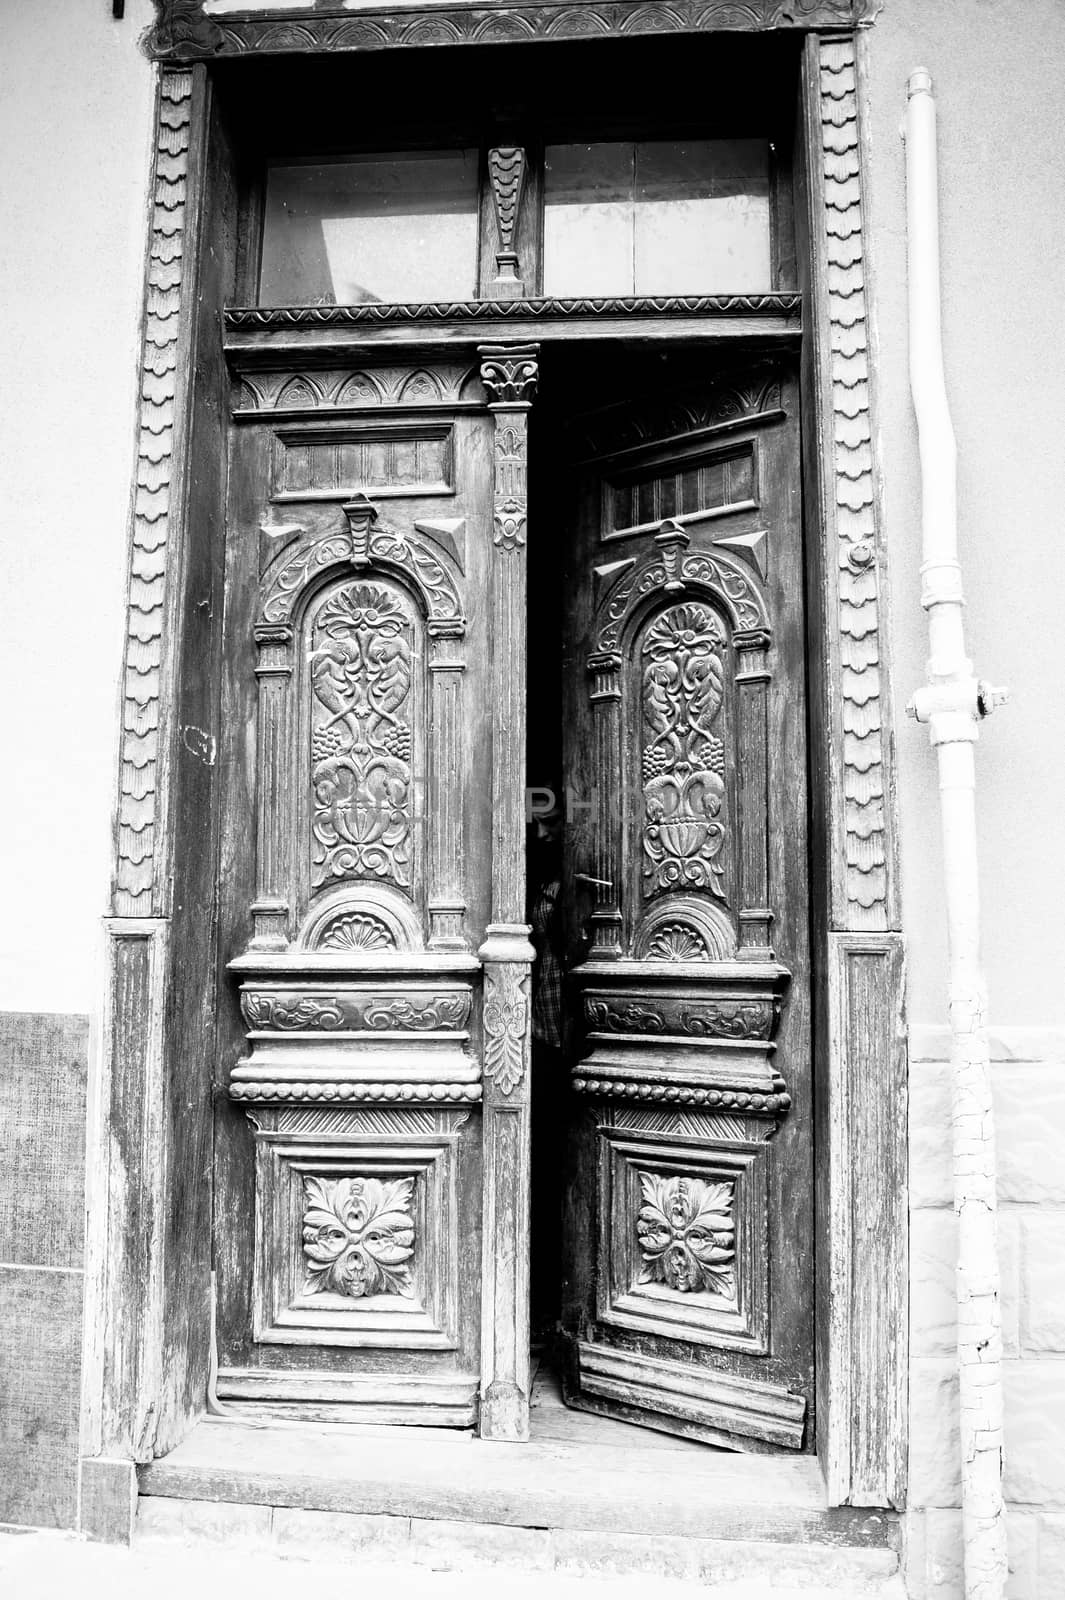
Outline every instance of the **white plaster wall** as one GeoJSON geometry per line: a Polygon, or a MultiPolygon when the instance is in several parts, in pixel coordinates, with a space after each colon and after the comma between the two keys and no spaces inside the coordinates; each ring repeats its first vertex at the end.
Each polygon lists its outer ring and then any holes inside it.
{"type": "Polygon", "coordinates": [[[153,80],[136,41],[151,19],[150,0],[128,0],[125,21],[114,21],[104,0],[0,0],[0,190],[4,196],[0,248],[0,524],[3,618],[0,628],[0,1010],[89,1012],[97,1007],[99,919],[106,909],[122,612],[153,80]]]}
{"type": "Polygon", "coordinates": [[[945,932],[935,760],[924,731],[901,716],[902,705],[923,677],[928,635],[919,603],[919,481],[906,361],[904,150],[899,136],[908,74],[919,64],[932,70],[939,104],[945,360],[959,449],[959,510],[970,650],[979,674],[1010,686],[1013,702],[985,725],[977,756],[985,953],[990,986],[999,1171],[1006,1449],[1012,1600],[1047,1600],[1065,1593],[1065,1191],[1058,1131],[1065,1111],[1065,927],[1060,910],[1065,882],[1065,779],[1062,603],[1065,598],[1065,362],[1057,301],[1065,274],[1065,159],[1060,134],[1065,95],[1065,9],[1055,0],[888,0],[864,44],[873,307],[879,334],[879,421],[890,570],[910,1014],[911,1428],[907,1584],[913,1599],[960,1600],[963,1593],[954,1307],[955,1226],[952,1208],[945,932]]]}
{"type": "Polygon", "coordinates": [[[870,168],[867,195],[880,349],[878,392],[887,540],[890,547],[898,756],[902,815],[904,915],[910,955],[910,1018],[919,1024],[946,1021],[946,978],[935,761],[924,731],[901,715],[906,699],[924,679],[928,632],[919,603],[919,477],[907,371],[904,154],[900,133],[908,74],[919,64],[933,72],[939,106],[945,363],[959,450],[959,510],[970,650],[979,675],[1010,686],[1013,702],[986,724],[977,753],[985,948],[993,1019],[999,1025],[1045,1025],[1064,1022],[1065,852],[1059,841],[1065,809],[1065,635],[1060,615],[1065,592],[1065,385],[1059,293],[1065,277],[1065,155],[1060,136],[1065,97],[1065,8],[1055,0],[890,0],[865,41],[870,168]]]}

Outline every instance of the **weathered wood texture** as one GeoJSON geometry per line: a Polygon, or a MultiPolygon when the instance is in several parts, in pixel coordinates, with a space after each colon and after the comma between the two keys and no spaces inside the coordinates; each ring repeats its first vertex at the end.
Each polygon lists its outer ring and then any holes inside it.
{"type": "Polygon", "coordinates": [[[69,1529],[75,1522],[84,1244],[85,1114],[89,1021],[79,1016],[0,1012],[0,1318],[0,1522],[69,1529]]]}
{"type": "Polygon", "coordinates": [[[902,1039],[903,969],[896,864],[895,801],[886,638],[884,559],[874,452],[874,395],[865,283],[860,115],[855,40],[810,38],[804,52],[796,212],[800,276],[813,316],[803,348],[804,448],[807,536],[814,553],[809,657],[814,765],[825,778],[812,786],[813,938],[819,957],[816,969],[817,1218],[819,1235],[817,1372],[822,1420],[817,1444],[832,1501],[897,1506],[905,1492],[906,1388],[905,1046],[902,1039]],[[862,997],[860,1011],[851,1002],[855,984],[862,997]]]}
{"type": "Polygon", "coordinates": [[[212,1015],[212,949],[206,908],[213,902],[221,547],[219,536],[224,440],[217,426],[222,373],[215,318],[232,285],[232,164],[203,68],[161,74],[149,237],[136,482],[132,512],[124,706],[104,1060],[94,1124],[90,1177],[93,1225],[84,1451],[146,1459],[179,1439],[204,1403],[208,1361],[210,1080],[208,1051],[212,1015]]]}
{"type": "Polygon", "coordinates": [[[624,0],[620,3],[531,0],[431,7],[425,10],[370,7],[356,17],[332,0],[322,0],[309,12],[302,8],[297,19],[265,16],[228,19],[204,15],[200,0],[156,0],[158,18],[145,43],[150,54],[166,59],[193,59],[204,56],[383,49],[401,46],[423,47],[471,43],[511,43],[541,39],[589,38],[729,30],[765,30],[777,28],[852,28],[874,19],[882,0],[807,0],[799,7],[776,0],[701,0],[695,5],[679,0],[649,8],[642,0],[624,0]]]}
{"type": "Polygon", "coordinates": [[[228,513],[221,863],[217,1085],[215,1251],[218,1279],[219,1396],[281,1415],[303,1407],[320,1416],[463,1426],[475,1419],[480,1337],[481,1190],[479,961],[472,953],[491,915],[491,863],[480,844],[491,829],[491,713],[487,657],[492,511],[492,433],[472,349],[456,356],[322,367],[283,359],[235,363],[228,513]]]}
{"type": "Polygon", "coordinates": [[[494,428],[493,531],[491,606],[488,624],[493,709],[492,802],[492,920],[479,953],[485,966],[484,1043],[484,1203],[482,1277],[482,1384],[480,1429],[484,1438],[516,1441],[528,1439],[530,1382],[529,1352],[530,1038],[530,965],[534,955],[525,921],[526,637],[528,474],[528,412],[538,382],[537,346],[481,347],[481,376],[489,395],[494,428]]]}
{"type": "Polygon", "coordinates": [[[577,1343],[568,1392],[572,1400],[715,1441],[808,1448],[813,1438],[813,1235],[805,799],[803,557],[799,501],[798,388],[788,367],[764,360],[681,383],[659,372],[655,391],[580,419],[568,430],[584,481],[567,573],[565,777],[573,817],[565,870],[577,1029],[584,1034],[572,1086],[596,1108],[578,1127],[579,1164],[568,1201],[571,1238],[569,1331],[577,1343]]]}

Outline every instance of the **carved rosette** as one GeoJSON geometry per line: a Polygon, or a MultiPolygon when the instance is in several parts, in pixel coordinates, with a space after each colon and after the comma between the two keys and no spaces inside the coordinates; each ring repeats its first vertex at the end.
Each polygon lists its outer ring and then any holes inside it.
{"type": "Polygon", "coordinates": [[[359,1177],[331,1179],[309,1175],[304,1177],[305,1207],[302,1222],[303,1253],[307,1272],[304,1294],[330,1293],[357,1299],[382,1295],[413,1296],[410,1261],[414,1254],[415,1229],[411,1206],[414,1177],[385,1180],[359,1177]]]}
{"type": "Polygon", "coordinates": [[[735,1184],[724,1182],[709,1182],[697,1177],[669,1176],[643,1170],[639,1175],[643,1199],[634,1228],[641,1259],[637,1284],[660,1283],[679,1294],[709,1294],[736,1303],[735,1184]]]}

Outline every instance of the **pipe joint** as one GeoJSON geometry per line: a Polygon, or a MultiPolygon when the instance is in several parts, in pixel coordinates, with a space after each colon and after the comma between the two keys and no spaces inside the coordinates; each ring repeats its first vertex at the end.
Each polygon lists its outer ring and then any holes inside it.
{"type": "Polygon", "coordinates": [[[998,705],[1005,704],[1009,697],[1008,690],[993,686],[970,675],[959,675],[918,688],[906,708],[907,716],[929,727],[930,742],[933,747],[949,743],[974,742],[979,738],[979,723],[998,705]]]}

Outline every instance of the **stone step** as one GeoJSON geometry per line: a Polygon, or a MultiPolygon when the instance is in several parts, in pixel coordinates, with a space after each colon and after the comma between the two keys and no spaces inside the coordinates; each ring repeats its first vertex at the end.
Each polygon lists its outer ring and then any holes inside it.
{"type": "Polygon", "coordinates": [[[668,1449],[620,1447],[611,1434],[536,1439],[525,1445],[497,1444],[447,1432],[214,1420],[202,1422],[173,1453],[141,1470],[136,1542],[142,1550],[166,1542],[292,1560],[349,1564],[424,1574],[507,1572],[507,1580],[550,1573],[553,1596],[561,1580],[641,1581],[702,1594],[756,1595],[865,1596],[904,1600],[898,1570],[896,1518],[880,1511],[826,1507],[819,1470],[810,1457],[754,1457],[703,1448],[668,1449]]]}
{"type": "Polygon", "coordinates": [[[69,1600],[70,1595],[107,1595],[109,1600],[189,1600],[238,1600],[253,1594],[256,1600],[287,1600],[306,1589],[318,1595],[387,1594],[389,1600],[499,1600],[501,1591],[511,1600],[637,1600],[771,1600],[838,1600],[845,1593],[878,1596],[880,1600],[905,1600],[900,1578],[886,1578],[880,1587],[832,1588],[807,1578],[799,1585],[784,1581],[776,1567],[752,1577],[740,1575],[706,1583],[643,1573],[624,1576],[582,1573],[571,1567],[554,1567],[548,1579],[543,1568],[468,1563],[442,1569],[405,1560],[374,1560],[352,1548],[347,1557],[319,1541],[307,1557],[290,1545],[285,1555],[276,1539],[264,1546],[260,1530],[217,1517],[210,1532],[204,1520],[193,1534],[191,1519],[180,1533],[174,1524],[165,1532],[160,1519],[151,1533],[146,1522],[130,1547],[90,1544],[72,1535],[45,1533],[0,1535],[0,1593],[22,1600],[69,1600]]]}
{"type": "MultiPolygon", "coordinates": [[[[324,1565],[358,1569],[360,1583],[373,1573],[387,1579],[391,1595],[397,1583],[424,1584],[428,1577],[506,1575],[509,1595],[513,1579],[551,1576],[551,1595],[558,1597],[560,1581],[596,1579],[621,1596],[652,1577],[661,1600],[686,1600],[686,1596],[771,1596],[773,1600],[839,1600],[842,1595],[874,1600],[906,1600],[895,1553],[885,1548],[717,1539],[539,1528],[176,1499],[154,1496],[139,1501],[133,1552],[152,1559],[164,1547],[181,1546],[183,1554],[212,1547],[232,1556],[300,1563],[301,1574],[324,1565]]],[[[469,1591],[443,1584],[438,1592],[468,1595],[469,1591]]]]}

